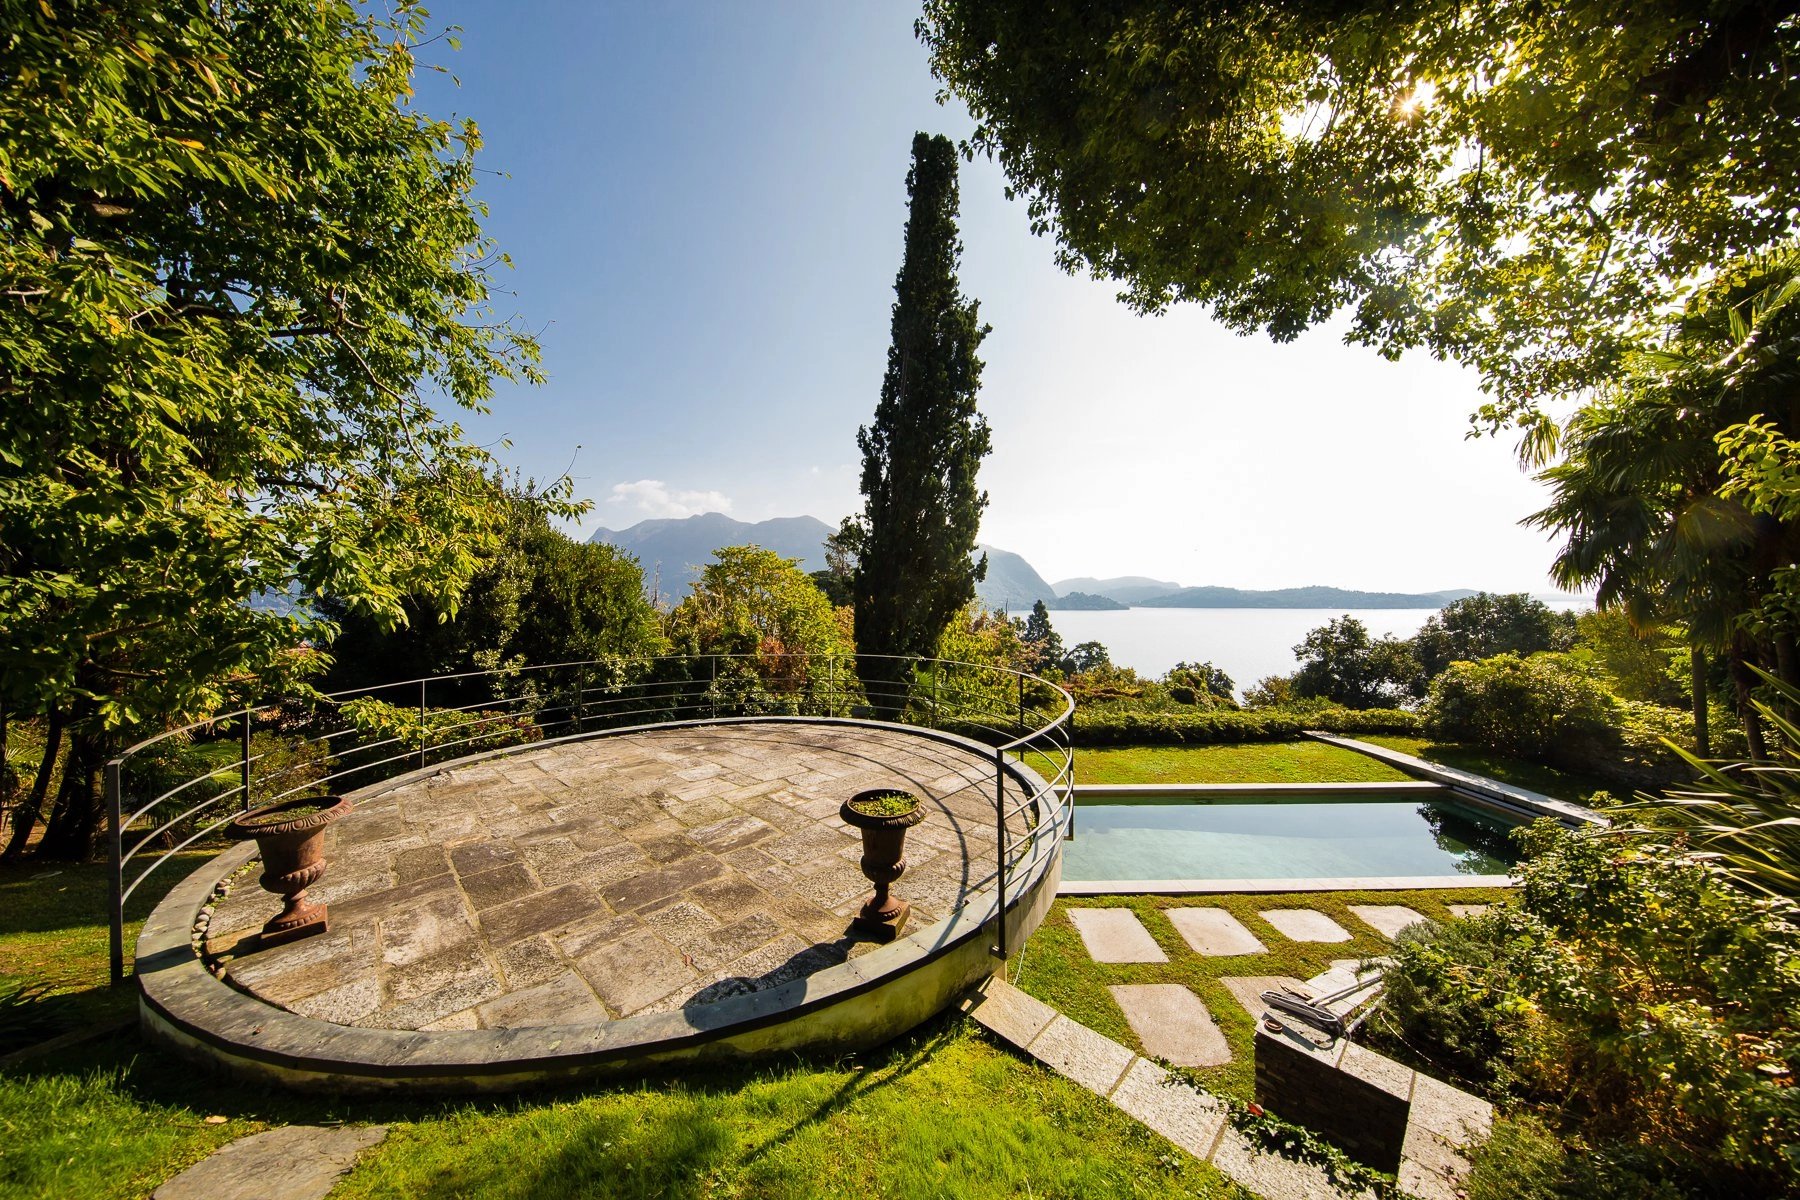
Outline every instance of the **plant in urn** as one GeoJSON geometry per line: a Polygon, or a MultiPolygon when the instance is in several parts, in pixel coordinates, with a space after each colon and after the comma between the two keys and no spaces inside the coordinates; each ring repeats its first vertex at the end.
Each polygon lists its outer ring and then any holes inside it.
{"type": "Polygon", "coordinates": [[[852,921],[852,927],[885,942],[898,938],[910,913],[910,904],[891,895],[890,887],[905,872],[904,843],[907,830],[922,821],[926,813],[915,795],[889,788],[860,792],[841,805],[840,816],[848,825],[860,829],[863,841],[862,872],[875,886],[875,893],[852,921]]]}
{"type": "Polygon", "coordinates": [[[328,865],[324,857],[324,828],[348,813],[353,806],[348,799],[326,796],[291,800],[247,811],[233,820],[226,831],[235,840],[255,839],[263,865],[260,886],[284,899],[283,911],[263,926],[260,946],[267,948],[328,931],[327,905],[304,900],[305,890],[322,879],[328,865]]]}

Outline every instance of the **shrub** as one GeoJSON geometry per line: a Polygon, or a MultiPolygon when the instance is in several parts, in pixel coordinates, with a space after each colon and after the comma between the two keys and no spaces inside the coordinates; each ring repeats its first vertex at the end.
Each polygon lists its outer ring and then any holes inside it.
{"type": "Polygon", "coordinates": [[[1484,747],[1510,755],[1541,760],[1570,759],[1583,763],[1609,756],[1618,747],[1619,704],[1590,667],[1565,654],[1544,653],[1524,658],[1505,653],[1480,661],[1455,662],[1432,682],[1423,715],[1425,731],[1434,738],[1484,747]]]}
{"type": "Polygon", "coordinates": [[[1397,942],[1378,1036],[1425,1056],[1477,1086],[1527,1101],[1563,1133],[1603,1153],[1641,1157],[1651,1179],[1702,1175],[1723,1195],[1785,1195],[1800,1185],[1800,1089],[1793,1086],[1800,1063],[1800,934],[1790,902],[1752,898],[1706,861],[1601,830],[1571,831],[1542,820],[1522,833],[1527,852],[1516,902],[1464,923],[1422,930],[1397,942]]]}
{"type": "Polygon", "coordinates": [[[1094,712],[1084,709],[1078,713],[1074,739],[1078,745],[1167,745],[1281,741],[1299,738],[1308,729],[1347,734],[1382,733],[1413,734],[1420,728],[1417,715],[1401,710],[1352,710],[1334,706],[1298,712],[1275,709],[1148,712],[1094,712]]]}

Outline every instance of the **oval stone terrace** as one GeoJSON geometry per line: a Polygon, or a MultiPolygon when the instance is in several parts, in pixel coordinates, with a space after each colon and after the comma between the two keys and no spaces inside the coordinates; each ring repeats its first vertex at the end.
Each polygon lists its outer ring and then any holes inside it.
{"type": "MultiPolygon", "coordinates": [[[[204,1058],[301,1086],[511,1086],[629,1063],[735,1057],[776,1049],[873,1044],[929,1016],[1000,964],[995,951],[996,767],[991,749],[950,735],[864,721],[797,719],[675,726],[562,742],[440,766],[363,791],[353,812],[327,829],[328,874],[308,895],[330,905],[329,933],[261,949],[254,934],[280,907],[280,899],[259,888],[248,845],[226,853],[170,894],[139,936],[137,967],[151,1031],[204,1058]],[[898,787],[922,797],[929,814],[906,840],[907,869],[894,892],[914,905],[905,937],[881,946],[848,925],[872,887],[860,872],[861,838],[837,816],[844,798],[874,787],[898,787]]],[[[1061,803],[1033,772],[1009,761],[1003,771],[1009,842],[1008,931],[1022,941],[1055,896],[1061,824],[1026,802],[1061,803]]]]}

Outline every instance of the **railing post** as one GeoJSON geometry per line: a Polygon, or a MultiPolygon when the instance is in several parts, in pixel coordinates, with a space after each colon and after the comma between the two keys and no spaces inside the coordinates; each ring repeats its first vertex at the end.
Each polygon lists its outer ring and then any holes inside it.
{"type": "Polygon", "coordinates": [[[427,730],[426,715],[427,711],[426,696],[426,680],[421,679],[419,686],[419,698],[418,707],[420,731],[420,744],[417,761],[418,768],[423,769],[426,764],[426,752],[427,730]]]}
{"type": "Polygon", "coordinates": [[[1025,679],[1023,673],[1017,675],[1018,692],[1017,725],[1015,736],[1023,736],[1025,729],[1025,679]]]}
{"type": "Polygon", "coordinates": [[[1006,862],[1005,789],[1004,750],[996,746],[995,753],[995,789],[997,824],[997,873],[996,877],[997,897],[997,941],[994,952],[1004,962],[1007,957],[1006,862]]]}
{"type": "Polygon", "coordinates": [[[243,811],[248,811],[252,807],[251,710],[248,706],[244,711],[241,732],[241,748],[240,781],[243,811]]]}
{"type": "Polygon", "coordinates": [[[708,655],[708,661],[709,667],[708,694],[710,709],[710,718],[717,719],[717,711],[716,675],[717,655],[708,655]]]}
{"type": "Polygon", "coordinates": [[[835,654],[830,654],[828,658],[828,682],[827,692],[828,716],[835,719],[835,654]]]}
{"type": "Polygon", "coordinates": [[[106,807],[109,866],[108,886],[109,892],[109,965],[111,981],[115,986],[124,980],[122,854],[122,814],[121,759],[113,758],[104,767],[104,786],[106,807]]]}
{"type": "Polygon", "coordinates": [[[585,695],[587,679],[587,666],[584,664],[577,668],[576,717],[576,732],[580,733],[585,732],[585,695]]]}
{"type": "Polygon", "coordinates": [[[929,727],[937,728],[939,723],[938,710],[939,673],[945,668],[942,660],[936,660],[934,664],[931,676],[930,709],[929,727]]]}

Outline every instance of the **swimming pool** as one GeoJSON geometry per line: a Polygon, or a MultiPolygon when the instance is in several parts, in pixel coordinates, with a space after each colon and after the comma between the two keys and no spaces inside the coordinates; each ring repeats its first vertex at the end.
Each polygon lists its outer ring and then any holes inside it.
{"type": "Polygon", "coordinates": [[[1186,799],[1162,802],[1096,802],[1077,794],[1075,838],[1064,845],[1064,881],[1131,880],[1287,879],[1472,875],[1504,875],[1518,857],[1508,833],[1514,822],[1455,799],[1361,794],[1349,799],[1309,793],[1290,799],[1186,799]]]}

